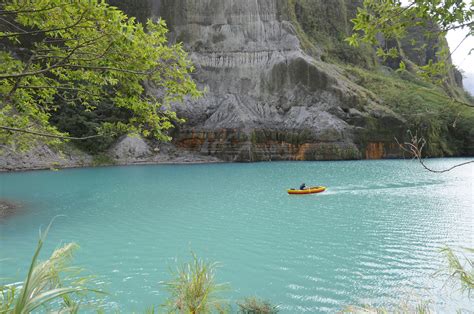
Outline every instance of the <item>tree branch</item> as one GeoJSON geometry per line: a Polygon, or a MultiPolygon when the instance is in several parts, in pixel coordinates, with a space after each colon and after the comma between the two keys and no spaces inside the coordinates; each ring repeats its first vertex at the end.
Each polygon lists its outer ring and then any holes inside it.
{"type": "Polygon", "coordinates": [[[446,56],[445,61],[448,61],[457,50],[464,42],[464,41],[470,37],[470,34],[467,34],[460,42],[455,48],[454,50],[450,51],[450,53],[446,56]]]}
{"type": "Polygon", "coordinates": [[[469,22],[445,28],[444,31],[448,31],[457,29],[466,27],[470,27],[474,26],[474,21],[471,21],[469,22]]]}
{"type": "Polygon", "coordinates": [[[0,20],[22,32],[26,32],[27,31],[23,29],[9,21],[8,20],[1,17],[0,16],[0,20]]]}
{"type": "Polygon", "coordinates": [[[3,126],[0,126],[0,129],[6,130],[7,131],[24,133],[31,134],[44,137],[55,138],[59,139],[76,140],[84,140],[101,137],[105,136],[100,134],[91,136],[83,137],[73,137],[56,135],[38,132],[22,129],[3,126]]]}
{"type": "MultiPolygon", "coordinates": [[[[104,34],[102,35],[97,37],[83,42],[78,44],[74,47],[70,48],[65,48],[61,50],[65,51],[69,51],[68,55],[64,56],[58,55],[37,55],[34,60],[37,61],[48,59],[61,59],[63,63],[67,59],[71,60],[84,61],[90,61],[95,59],[88,60],[90,59],[87,59],[71,58],[73,54],[77,52],[77,54],[85,54],[87,55],[92,54],[97,56],[97,54],[91,53],[85,53],[87,52],[82,53],[78,51],[79,49],[87,47],[92,45],[96,42],[108,36],[108,34],[104,34]]],[[[99,54],[99,58],[103,57],[107,51],[113,43],[114,42],[111,42],[104,53],[100,55],[99,54]]],[[[50,51],[55,51],[51,49],[50,51]]]]}
{"type": "MultiPolygon", "coordinates": [[[[73,58],[69,57],[69,60],[72,61],[85,62],[89,62],[103,58],[109,51],[112,47],[114,43],[115,42],[111,41],[101,54],[99,54],[91,52],[85,52],[77,51],[76,55],[92,56],[94,57],[89,58],[73,58]]],[[[64,56],[46,55],[39,55],[33,60],[38,61],[50,59],[60,59],[64,60],[65,58],[64,56]]],[[[93,44],[94,42],[99,40],[108,35],[104,35],[89,41],[85,43],[81,44],[79,48],[84,48],[89,46],[93,44]]],[[[71,49],[63,49],[67,51],[71,49]]],[[[54,50],[49,50],[52,51],[54,50]]]]}
{"type": "Polygon", "coordinates": [[[64,60],[63,60],[47,68],[32,72],[20,73],[13,74],[7,75],[0,75],[0,79],[5,79],[22,77],[36,75],[48,72],[56,68],[67,68],[65,67],[78,69],[99,70],[113,71],[133,74],[142,75],[148,75],[152,74],[156,72],[156,70],[146,71],[140,71],[124,69],[111,67],[95,66],[76,65],[70,64],[62,64],[64,60]]]}
{"type": "Polygon", "coordinates": [[[79,25],[79,24],[83,19],[87,11],[86,9],[81,15],[79,19],[74,23],[65,27],[55,28],[44,30],[30,31],[18,33],[8,33],[4,35],[0,35],[0,39],[21,36],[32,35],[36,35],[51,32],[70,29],[75,27],[79,25]]]}
{"type": "Polygon", "coordinates": [[[66,4],[62,4],[57,6],[49,7],[41,9],[33,10],[0,10],[0,15],[10,15],[17,14],[32,13],[36,13],[51,10],[69,5],[71,4],[67,3],[66,4]]]}
{"type": "Polygon", "coordinates": [[[55,68],[59,67],[59,61],[58,63],[49,67],[36,71],[32,72],[18,73],[6,75],[0,75],[0,79],[5,79],[22,77],[36,75],[48,72],[55,68]]]}
{"type": "Polygon", "coordinates": [[[95,39],[88,41],[81,44],[79,44],[75,47],[63,58],[55,64],[51,66],[37,71],[31,72],[25,72],[7,75],[0,75],[0,79],[13,78],[20,78],[22,77],[36,75],[48,72],[55,68],[64,67],[64,62],[66,62],[75,52],[76,51],[81,48],[87,46],[87,44],[95,39]]]}
{"type": "Polygon", "coordinates": [[[52,89],[63,90],[79,92],[83,92],[93,96],[100,96],[90,92],[89,90],[79,88],[64,86],[34,86],[20,85],[16,88],[21,89],[52,89]]]}
{"type": "MultiPolygon", "coordinates": [[[[9,102],[11,101],[11,98],[14,93],[17,89],[22,79],[22,77],[19,77],[15,79],[15,83],[14,85],[6,97],[6,101],[9,102]]],[[[23,73],[25,73],[30,67],[32,63],[34,56],[35,55],[31,55],[24,68],[22,72],[23,73]]]]}
{"type": "Polygon", "coordinates": [[[406,142],[401,144],[396,137],[395,139],[401,150],[408,153],[418,160],[423,167],[427,170],[434,173],[443,173],[448,172],[456,168],[469,164],[474,163],[474,160],[469,161],[458,164],[446,169],[439,170],[431,169],[424,163],[424,159],[422,157],[422,153],[423,149],[427,142],[423,137],[418,137],[416,134],[414,135],[409,131],[411,138],[410,142],[406,142]]]}
{"type": "Polygon", "coordinates": [[[121,72],[140,75],[148,75],[153,73],[157,71],[156,70],[146,71],[141,71],[124,69],[112,67],[98,66],[75,65],[72,64],[66,64],[61,67],[77,68],[78,69],[100,70],[112,71],[121,72]]]}

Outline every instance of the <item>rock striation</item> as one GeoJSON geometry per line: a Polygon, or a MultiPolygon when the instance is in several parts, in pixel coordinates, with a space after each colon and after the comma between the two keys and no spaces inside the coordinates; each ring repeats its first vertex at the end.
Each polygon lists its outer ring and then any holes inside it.
{"type": "MultiPolygon", "coordinates": [[[[350,20],[363,0],[107,0],[141,21],[151,18],[164,18],[170,29],[170,42],[182,42],[196,66],[194,78],[206,95],[198,100],[190,99],[173,107],[187,121],[172,132],[172,144],[160,144],[134,137],[123,137],[102,155],[93,157],[82,153],[60,154],[46,147],[36,147],[26,154],[6,149],[0,160],[0,170],[17,170],[72,167],[102,164],[139,164],[143,163],[287,160],[319,160],[395,158],[401,155],[394,138],[403,139],[411,122],[404,116],[394,112],[372,91],[362,87],[364,79],[343,68],[347,65],[369,72],[378,66],[380,71],[393,71],[381,65],[371,46],[355,50],[343,43],[351,28],[350,20]]],[[[436,51],[433,43],[421,37],[419,29],[398,47],[413,64],[423,65],[436,51]],[[411,37],[419,40],[419,46],[409,48],[408,41],[411,37]]],[[[440,147],[438,155],[457,153],[447,145],[452,137],[448,126],[443,145],[439,144],[439,126],[422,121],[417,123],[436,136],[434,142],[440,147]]],[[[451,73],[448,80],[461,86],[459,74],[451,73]]],[[[460,128],[464,137],[473,127],[460,128]]],[[[385,63],[388,67],[398,65],[400,60],[392,60],[394,64],[385,63]]],[[[469,153],[474,147],[468,143],[464,149],[469,153]]]]}
{"type": "MultiPolygon", "coordinates": [[[[190,100],[175,106],[176,111],[188,121],[174,135],[174,144],[179,147],[230,161],[354,159],[375,156],[370,151],[374,140],[384,148],[386,142],[392,142],[394,135],[403,127],[403,120],[392,112],[377,105],[376,100],[366,96],[364,90],[342,75],[337,67],[309,55],[303,51],[296,28],[288,19],[288,1],[278,0],[162,0],[149,2],[154,4],[151,14],[165,18],[171,31],[170,40],[176,42],[183,42],[197,68],[195,79],[206,94],[200,100],[190,100]],[[373,120],[390,122],[395,133],[383,138],[369,137],[375,132],[373,120]]],[[[382,157],[389,157],[391,153],[383,149],[382,157]]]]}

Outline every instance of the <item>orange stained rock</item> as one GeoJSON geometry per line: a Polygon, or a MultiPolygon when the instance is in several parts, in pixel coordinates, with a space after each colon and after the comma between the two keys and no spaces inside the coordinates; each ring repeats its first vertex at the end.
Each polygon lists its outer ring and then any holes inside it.
{"type": "Polygon", "coordinates": [[[305,143],[300,146],[298,152],[296,154],[295,159],[300,161],[305,160],[306,152],[310,149],[311,145],[310,143],[305,143]]]}
{"type": "Polygon", "coordinates": [[[366,148],[366,159],[379,159],[383,158],[385,154],[384,143],[380,142],[369,142],[366,148]]]}
{"type": "Polygon", "coordinates": [[[186,138],[181,140],[177,143],[178,146],[189,149],[194,149],[192,150],[198,149],[202,146],[205,140],[205,138],[202,133],[197,133],[197,134],[193,132],[190,138],[186,138]]]}

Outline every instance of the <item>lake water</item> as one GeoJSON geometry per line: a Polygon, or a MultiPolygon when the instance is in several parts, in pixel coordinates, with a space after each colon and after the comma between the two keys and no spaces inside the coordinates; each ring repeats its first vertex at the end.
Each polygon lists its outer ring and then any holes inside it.
{"type": "MultiPolygon", "coordinates": [[[[474,301],[462,296],[451,287],[443,287],[446,279],[433,275],[444,267],[445,263],[439,249],[446,245],[454,247],[474,247],[474,166],[466,166],[444,174],[435,174],[425,171],[417,162],[404,160],[380,161],[310,162],[280,162],[241,164],[180,165],[137,166],[0,174],[1,198],[23,204],[23,210],[19,214],[0,221],[0,260],[0,278],[8,277],[10,281],[22,280],[37,241],[39,229],[48,225],[53,217],[60,215],[54,222],[42,255],[46,256],[61,243],[73,241],[81,245],[75,256],[75,264],[85,267],[88,272],[96,275],[94,283],[109,293],[104,302],[110,308],[118,308],[123,312],[144,311],[147,306],[162,304],[167,294],[160,282],[170,280],[170,269],[191,259],[191,251],[206,260],[220,262],[216,280],[231,285],[225,296],[231,303],[245,296],[257,295],[280,305],[283,313],[312,312],[334,312],[350,304],[388,306],[406,301],[431,300],[434,308],[442,312],[452,312],[457,308],[474,309],[474,301]],[[288,196],[285,189],[298,186],[303,181],[308,185],[326,185],[329,191],[320,194],[300,196],[288,196]]],[[[427,162],[434,168],[444,168],[467,159],[436,159],[427,162]]]]}

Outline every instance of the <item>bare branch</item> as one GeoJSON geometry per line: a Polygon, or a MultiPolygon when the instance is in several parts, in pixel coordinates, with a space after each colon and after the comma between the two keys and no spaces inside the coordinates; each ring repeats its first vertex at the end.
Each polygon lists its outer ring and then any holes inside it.
{"type": "Polygon", "coordinates": [[[445,28],[443,31],[447,32],[448,31],[457,29],[466,27],[470,27],[474,26],[474,22],[472,21],[462,24],[456,25],[449,27],[445,28]]]}
{"type": "Polygon", "coordinates": [[[423,167],[427,170],[434,173],[443,173],[448,172],[456,168],[469,164],[474,163],[474,160],[458,164],[455,165],[447,169],[437,170],[429,168],[424,162],[424,160],[422,156],[422,152],[427,142],[423,137],[418,137],[417,134],[414,135],[409,131],[411,138],[410,142],[406,142],[401,144],[396,137],[395,139],[401,150],[409,154],[418,160],[423,167]]]}
{"type": "Polygon", "coordinates": [[[465,41],[467,39],[470,37],[470,34],[467,34],[460,42],[455,48],[455,49],[452,50],[446,59],[446,60],[454,54],[457,50],[465,41]]]}

